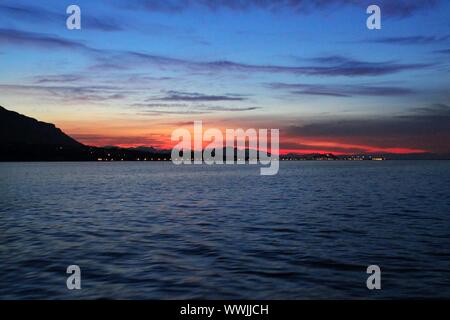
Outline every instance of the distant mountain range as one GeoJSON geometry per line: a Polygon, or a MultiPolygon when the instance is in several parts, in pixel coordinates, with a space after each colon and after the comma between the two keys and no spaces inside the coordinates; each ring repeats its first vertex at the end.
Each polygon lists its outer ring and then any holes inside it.
{"type": "MultiPolygon", "coordinates": [[[[170,150],[159,150],[152,147],[143,146],[132,148],[123,148],[115,146],[98,147],[86,146],[67,135],[53,124],[42,122],[37,120],[6,109],[0,106],[0,161],[127,161],[170,161],[170,150]]],[[[392,159],[399,160],[403,159],[414,160],[450,159],[450,155],[440,155],[429,153],[421,154],[386,154],[373,156],[363,155],[336,156],[332,154],[310,154],[306,155],[290,154],[281,156],[281,160],[370,160],[374,158],[381,159],[392,159]]],[[[248,157],[248,150],[246,150],[246,160],[248,157]]],[[[224,156],[226,152],[224,148],[224,156]]]]}

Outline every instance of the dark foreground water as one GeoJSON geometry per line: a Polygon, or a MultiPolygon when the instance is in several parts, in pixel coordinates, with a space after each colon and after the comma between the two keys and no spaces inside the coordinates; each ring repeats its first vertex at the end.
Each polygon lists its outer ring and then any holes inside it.
{"type": "Polygon", "coordinates": [[[318,298],[410,298],[427,297],[450,298],[450,162],[429,161],[428,162],[283,162],[278,176],[260,176],[258,167],[251,166],[175,166],[170,163],[0,163],[0,299],[134,298],[142,299],[227,298],[279,299],[318,298]],[[73,264],[79,265],[82,273],[82,290],[69,291],[66,287],[66,267],[73,264]],[[380,265],[382,290],[369,291],[366,286],[366,267],[373,264],[380,265]]]}

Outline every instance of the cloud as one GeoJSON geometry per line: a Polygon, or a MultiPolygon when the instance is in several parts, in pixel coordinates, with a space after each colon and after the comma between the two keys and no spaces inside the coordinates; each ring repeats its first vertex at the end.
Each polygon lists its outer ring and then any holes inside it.
{"type": "MultiPolygon", "coordinates": [[[[40,7],[27,5],[28,6],[23,6],[15,4],[0,4],[0,16],[4,19],[12,19],[25,22],[42,24],[42,22],[57,24],[64,26],[67,16],[65,13],[57,13],[40,7]]],[[[83,28],[96,30],[104,32],[122,31],[125,24],[123,21],[117,21],[111,17],[102,17],[89,15],[83,12],[82,19],[83,28]]]]}
{"type": "Polygon", "coordinates": [[[450,38],[450,34],[445,36],[416,36],[394,37],[385,37],[377,39],[370,40],[367,42],[376,43],[388,44],[401,45],[423,45],[428,44],[441,43],[446,41],[450,38]]]}
{"type": "Polygon", "coordinates": [[[339,56],[318,57],[310,60],[314,64],[310,65],[294,66],[264,64],[249,64],[223,60],[209,61],[195,61],[150,54],[138,52],[126,51],[107,57],[103,56],[98,59],[99,65],[92,66],[91,69],[99,69],[106,68],[110,70],[115,68],[119,70],[141,67],[145,65],[154,65],[164,69],[169,68],[176,68],[177,70],[182,67],[192,71],[212,73],[225,72],[256,73],[280,73],[311,76],[326,76],[330,77],[343,76],[349,77],[366,76],[379,76],[398,73],[398,72],[423,69],[432,66],[432,64],[426,64],[414,63],[410,64],[393,61],[372,62],[346,58],[339,56]]]}
{"type": "Polygon", "coordinates": [[[109,54],[97,57],[97,62],[89,68],[92,71],[102,71],[106,70],[113,71],[117,70],[118,71],[127,70],[144,66],[145,65],[154,65],[162,68],[173,67],[188,67],[192,63],[187,60],[179,59],[166,56],[156,55],[147,53],[132,51],[110,51],[109,54]]]}
{"type": "Polygon", "coordinates": [[[140,82],[138,83],[147,82],[157,82],[175,80],[175,78],[171,77],[156,77],[150,76],[143,74],[130,74],[129,76],[128,74],[127,82],[134,82],[132,83],[140,82]]]}
{"type": "Polygon", "coordinates": [[[187,104],[178,104],[154,103],[135,103],[130,106],[136,107],[149,108],[178,108],[189,107],[189,105],[187,104]]]}
{"type": "Polygon", "coordinates": [[[139,112],[136,114],[142,116],[155,115],[191,115],[204,114],[211,113],[211,111],[205,110],[178,110],[174,111],[168,110],[150,110],[146,111],[139,112]]]}
{"type": "Polygon", "coordinates": [[[450,54],[450,49],[444,49],[440,50],[436,50],[435,53],[446,54],[450,54]]]}
{"type": "Polygon", "coordinates": [[[450,106],[445,104],[440,103],[442,104],[434,104],[427,107],[417,108],[412,109],[414,112],[420,115],[431,116],[435,116],[450,117],[450,106]]]}
{"type": "Polygon", "coordinates": [[[259,65],[244,64],[227,61],[219,61],[207,63],[204,65],[214,70],[223,70],[247,72],[287,73],[302,75],[317,76],[346,76],[350,77],[357,76],[378,76],[395,73],[403,71],[421,69],[430,66],[429,64],[403,64],[392,61],[378,62],[368,62],[356,60],[351,61],[337,62],[326,65],[300,66],[259,65]]]}
{"type": "MultiPolygon", "coordinates": [[[[394,1],[390,0],[378,0],[378,4],[382,9],[384,14],[390,16],[403,17],[407,17],[411,16],[416,13],[424,10],[433,9],[437,7],[445,1],[441,0],[398,0],[394,1]]],[[[362,1],[366,5],[373,4],[372,0],[362,1]]],[[[355,4],[362,2],[358,0],[355,0],[351,2],[355,4]]]]}
{"type": "Polygon", "coordinates": [[[181,115],[186,114],[204,114],[216,112],[238,112],[251,111],[259,109],[259,107],[239,107],[217,106],[206,105],[202,104],[172,103],[135,103],[130,106],[141,108],[148,110],[141,111],[137,114],[144,115],[152,115],[159,114],[157,115],[168,114],[177,114],[181,115]]]}
{"type": "Polygon", "coordinates": [[[83,76],[75,74],[62,74],[58,75],[45,75],[37,76],[33,77],[33,82],[37,84],[54,83],[58,83],[77,82],[82,80],[86,80],[87,79],[83,76]]]}
{"type": "MultiPolygon", "coordinates": [[[[211,11],[218,11],[223,9],[243,12],[257,9],[269,11],[275,13],[279,11],[289,11],[298,14],[308,14],[314,11],[320,10],[333,9],[343,7],[357,7],[365,9],[374,2],[370,0],[283,0],[248,0],[244,1],[240,0],[218,0],[214,1],[206,0],[193,0],[189,1],[181,0],[130,0],[125,3],[120,5],[129,9],[154,11],[170,13],[180,13],[191,9],[200,8],[205,8],[211,11]]],[[[434,8],[443,1],[439,0],[378,0],[377,3],[382,9],[384,14],[388,16],[403,17],[408,17],[419,11],[434,8]]]]}
{"type": "Polygon", "coordinates": [[[27,96],[31,93],[37,94],[40,98],[45,99],[55,98],[64,102],[75,102],[79,101],[88,102],[105,102],[113,100],[120,100],[126,98],[127,94],[132,93],[119,86],[86,85],[69,86],[53,85],[27,85],[5,84],[0,84],[0,92],[3,91],[7,93],[13,92],[27,96]]]}
{"type": "Polygon", "coordinates": [[[55,19],[58,15],[49,11],[32,6],[24,6],[8,4],[0,4],[0,15],[4,18],[13,18],[27,21],[38,22],[42,19],[43,20],[55,19]]]}
{"type": "Polygon", "coordinates": [[[237,108],[229,107],[215,106],[212,106],[208,107],[208,110],[217,111],[236,112],[249,111],[260,109],[259,107],[235,107],[237,108]]]}
{"type": "Polygon", "coordinates": [[[79,41],[69,40],[56,36],[46,34],[23,31],[11,29],[0,29],[0,45],[10,45],[25,46],[36,47],[40,49],[50,50],[55,49],[63,49],[72,51],[77,50],[90,53],[101,53],[101,50],[97,50],[90,47],[79,41]]]}
{"type": "Polygon", "coordinates": [[[132,51],[111,51],[92,48],[84,43],[51,35],[8,29],[0,29],[0,44],[7,45],[29,46],[47,50],[56,49],[64,49],[72,52],[78,50],[84,53],[93,54],[97,62],[90,67],[90,71],[97,70],[101,71],[112,70],[126,70],[140,67],[147,64],[155,65],[162,69],[183,67],[190,70],[208,72],[277,73],[283,73],[312,76],[345,76],[349,77],[366,76],[381,76],[406,71],[423,69],[432,66],[432,64],[409,63],[401,63],[394,61],[371,62],[337,56],[318,57],[310,60],[316,64],[300,66],[264,65],[248,64],[224,60],[210,61],[195,61],[132,51]]]}
{"type": "Polygon", "coordinates": [[[328,85],[312,84],[294,83],[296,84],[288,83],[270,83],[267,87],[274,89],[281,89],[288,90],[293,95],[315,95],[320,96],[341,97],[364,96],[403,96],[415,93],[413,90],[407,88],[388,86],[351,85],[328,85]]]}
{"type": "Polygon", "coordinates": [[[50,74],[38,75],[25,78],[34,84],[41,85],[62,85],[66,84],[77,85],[83,84],[87,85],[93,82],[97,84],[101,82],[108,84],[107,88],[112,89],[122,90],[127,87],[136,91],[148,91],[148,84],[160,83],[166,81],[174,80],[176,78],[170,77],[155,77],[137,73],[126,73],[114,74],[104,73],[99,76],[84,72],[75,73],[59,74],[50,74]],[[111,84],[116,84],[115,86],[111,86],[111,84]]]}
{"type": "Polygon", "coordinates": [[[376,146],[382,148],[408,148],[421,149],[439,153],[446,153],[450,152],[450,106],[443,104],[436,104],[423,108],[413,109],[409,112],[395,116],[388,117],[386,116],[345,119],[339,119],[316,121],[296,126],[290,126],[284,129],[285,134],[291,138],[333,141],[343,143],[376,146]]]}
{"type": "Polygon", "coordinates": [[[175,101],[198,102],[207,102],[228,101],[242,101],[247,99],[241,96],[229,95],[207,95],[199,93],[195,93],[175,91],[168,91],[166,96],[159,98],[149,100],[171,101],[175,101]]]}

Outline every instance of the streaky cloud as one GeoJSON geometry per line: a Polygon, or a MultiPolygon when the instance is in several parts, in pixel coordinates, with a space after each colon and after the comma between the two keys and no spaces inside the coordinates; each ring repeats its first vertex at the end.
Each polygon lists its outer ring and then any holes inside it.
{"type": "Polygon", "coordinates": [[[178,103],[135,103],[130,106],[145,109],[137,114],[143,115],[156,114],[177,114],[181,115],[188,114],[204,114],[216,112],[238,112],[251,111],[256,110],[261,108],[257,107],[240,107],[218,106],[214,106],[202,104],[178,103]]]}
{"type": "Polygon", "coordinates": [[[292,83],[269,83],[267,86],[272,89],[279,89],[288,90],[291,95],[315,95],[320,96],[341,97],[364,96],[404,96],[414,94],[414,90],[406,88],[390,86],[360,85],[338,85],[316,84],[292,83]]]}
{"type": "Polygon", "coordinates": [[[420,115],[431,116],[438,116],[449,117],[450,115],[450,106],[442,103],[437,103],[426,107],[418,108],[414,108],[413,111],[414,112],[420,115]]]}
{"type": "Polygon", "coordinates": [[[227,60],[206,61],[195,61],[138,52],[126,51],[107,57],[102,57],[98,60],[98,64],[91,66],[91,69],[99,70],[103,67],[113,70],[115,69],[120,70],[134,68],[148,64],[159,66],[174,67],[182,67],[193,71],[204,72],[228,72],[251,73],[282,73],[311,76],[325,76],[332,77],[343,76],[347,77],[368,76],[381,76],[405,71],[416,70],[427,68],[434,65],[429,63],[401,63],[394,61],[373,62],[343,58],[338,56],[322,57],[311,59],[314,65],[295,66],[262,64],[250,64],[231,61],[227,60]]]}
{"type": "Polygon", "coordinates": [[[445,42],[450,39],[450,34],[445,36],[415,36],[393,37],[384,37],[376,39],[368,40],[367,42],[383,44],[402,45],[424,45],[429,44],[440,43],[445,42]]]}
{"type": "MultiPolygon", "coordinates": [[[[14,4],[0,4],[0,17],[7,19],[9,18],[26,22],[43,24],[43,22],[56,24],[57,23],[63,25],[68,17],[63,13],[58,13],[36,6],[29,5],[25,6],[14,4]]],[[[101,17],[93,16],[83,13],[83,25],[87,28],[104,32],[122,31],[125,23],[122,21],[117,21],[112,17],[101,17]]]]}
{"type": "Polygon", "coordinates": [[[450,49],[443,49],[441,50],[437,50],[433,51],[436,53],[443,54],[450,54],[450,49]]]}
{"type": "Polygon", "coordinates": [[[97,54],[103,52],[88,46],[80,41],[70,40],[57,36],[47,34],[24,31],[12,29],[8,29],[0,28],[0,44],[5,45],[15,45],[20,46],[35,47],[40,49],[49,50],[55,49],[76,50],[92,54],[97,54]]]}
{"type": "Polygon", "coordinates": [[[176,101],[199,102],[204,102],[225,101],[242,101],[247,99],[241,96],[227,95],[208,95],[199,93],[195,93],[175,91],[169,91],[166,96],[154,99],[158,100],[163,101],[176,101]]]}
{"type": "MultiPolygon", "coordinates": [[[[248,0],[244,1],[240,0],[218,0],[214,1],[206,0],[193,0],[189,1],[181,0],[130,0],[125,3],[118,4],[129,9],[153,11],[159,12],[180,13],[191,9],[200,8],[205,8],[211,11],[227,10],[238,11],[264,10],[275,13],[279,11],[289,11],[298,14],[308,14],[314,11],[318,11],[346,7],[353,7],[366,8],[374,2],[370,0],[282,0],[248,0]]],[[[401,18],[408,17],[420,11],[437,7],[443,0],[378,0],[377,4],[383,8],[383,12],[387,15],[401,18]]]]}
{"type": "Polygon", "coordinates": [[[79,41],[69,40],[52,35],[9,29],[0,29],[0,44],[9,45],[29,46],[47,50],[54,49],[77,50],[83,53],[94,55],[97,63],[91,66],[90,70],[128,70],[147,64],[155,65],[161,67],[171,67],[176,68],[183,67],[190,70],[209,72],[276,73],[286,73],[299,75],[336,77],[341,76],[351,77],[366,76],[381,76],[406,71],[423,69],[434,65],[427,63],[401,63],[394,61],[373,62],[344,58],[339,56],[319,57],[311,60],[317,64],[302,66],[264,65],[240,63],[226,60],[206,61],[196,61],[132,51],[103,50],[91,47],[79,41]]]}
{"type": "Polygon", "coordinates": [[[32,85],[0,84],[0,92],[15,92],[20,94],[29,95],[30,93],[37,94],[42,98],[48,99],[52,97],[64,102],[75,102],[79,101],[90,102],[107,102],[113,100],[121,100],[126,98],[128,94],[132,94],[133,93],[118,86],[92,85],[38,85],[40,84],[32,85]]]}
{"type": "Polygon", "coordinates": [[[61,74],[57,75],[42,75],[33,77],[33,82],[37,84],[54,83],[68,83],[78,82],[86,79],[86,77],[80,75],[74,74],[61,74]]]}

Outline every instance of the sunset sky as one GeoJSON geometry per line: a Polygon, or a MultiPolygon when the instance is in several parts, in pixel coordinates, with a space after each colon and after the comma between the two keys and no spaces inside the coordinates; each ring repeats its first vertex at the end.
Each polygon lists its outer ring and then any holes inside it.
{"type": "Polygon", "coordinates": [[[117,0],[86,1],[44,0],[39,1],[1,0],[0,5],[0,106],[54,124],[70,135],[87,145],[150,146],[169,149],[171,132],[178,127],[191,128],[193,120],[202,120],[205,127],[230,128],[280,128],[282,152],[385,153],[410,153],[421,152],[450,153],[450,2],[442,0],[328,0],[235,1],[117,0]],[[81,7],[82,30],[67,30],[66,25],[66,7],[75,3],[81,7]],[[366,9],[369,4],[378,4],[382,11],[382,30],[368,30],[366,9]]]}

